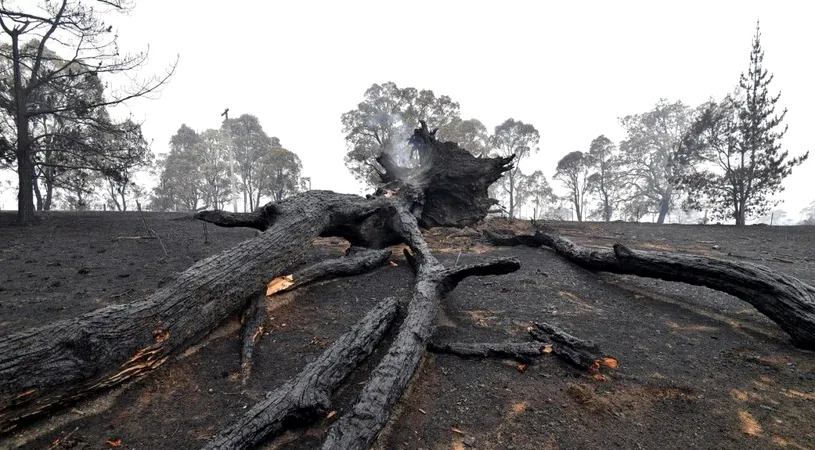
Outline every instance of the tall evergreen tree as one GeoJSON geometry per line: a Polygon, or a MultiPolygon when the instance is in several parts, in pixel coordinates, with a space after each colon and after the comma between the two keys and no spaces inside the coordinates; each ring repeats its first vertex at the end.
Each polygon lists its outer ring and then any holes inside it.
{"type": "Polygon", "coordinates": [[[760,29],[757,25],[752,47],[748,71],[741,74],[735,93],[718,103],[710,102],[685,136],[676,156],[678,170],[674,182],[690,193],[697,208],[708,205],[718,218],[734,218],[737,226],[745,226],[747,218],[761,216],[779,202],[771,200],[773,194],[783,191],[782,180],[808,157],[808,152],[796,158],[788,158],[789,152],[782,149],[781,141],[788,128],[781,125],[787,112],[786,108],[777,115],[776,109],[780,94],[772,96],[768,89],[773,77],[763,65],[764,54],[760,40],[760,29]]]}

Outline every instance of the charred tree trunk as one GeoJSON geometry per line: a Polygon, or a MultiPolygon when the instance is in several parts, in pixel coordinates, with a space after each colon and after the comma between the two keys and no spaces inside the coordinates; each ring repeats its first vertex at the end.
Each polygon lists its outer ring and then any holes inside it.
{"type": "MultiPolygon", "coordinates": [[[[314,237],[340,225],[352,229],[386,205],[385,201],[323,191],[312,191],[265,208],[262,217],[229,215],[232,224],[243,221],[252,226],[261,221],[270,225],[264,233],[229,250],[198,262],[146,299],[129,304],[109,306],[80,316],[13,334],[0,341],[0,430],[9,430],[22,421],[85,396],[99,389],[117,384],[151,370],[164,363],[169,356],[182,350],[207,334],[219,324],[245,307],[247,300],[262,293],[270,279],[288,273],[297,265],[314,237]]],[[[213,220],[217,219],[211,214],[203,214],[213,220]]]]}
{"type": "MultiPolygon", "coordinates": [[[[404,390],[423,352],[441,298],[466,276],[507,273],[518,268],[518,262],[509,260],[445,270],[430,253],[418,227],[470,225],[482,219],[494,201],[488,198],[487,187],[509,169],[513,158],[475,158],[453,143],[439,143],[424,125],[414,133],[413,144],[424,154],[423,165],[414,171],[403,170],[382,157],[386,184],[369,198],[323,191],[309,191],[266,206],[252,213],[237,214],[220,211],[206,211],[196,214],[197,218],[223,226],[253,227],[264,232],[224,252],[198,262],[144,300],[129,304],[110,306],[73,318],[12,334],[0,342],[0,430],[7,431],[25,421],[103,389],[148,372],[209,333],[221,322],[245,308],[249,300],[261,295],[269,280],[292,272],[315,236],[337,236],[347,238],[353,246],[380,249],[396,243],[407,243],[416,254],[417,280],[414,297],[392,351],[379,365],[354,412],[333,430],[327,448],[363,448],[377,437],[391,407],[404,390]]],[[[319,279],[322,272],[316,268],[301,279],[319,279]]]]}
{"type": "Polygon", "coordinates": [[[775,322],[790,335],[795,346],[806,349],[815,349],[815,288],[795,278],[775,271],[764,266],[697,255],[633,250],[621,244],[615,244],[612,250],[583,247],[559,236],[537,232],[533,235],[503,236],[487,232],[487,239],[496,245],[514,245],[545,246],[552,249],[559,255],[587,269],[622,274],[629,274],[703,286],[730,294],[753,305],[757,310],[775,322]]]}

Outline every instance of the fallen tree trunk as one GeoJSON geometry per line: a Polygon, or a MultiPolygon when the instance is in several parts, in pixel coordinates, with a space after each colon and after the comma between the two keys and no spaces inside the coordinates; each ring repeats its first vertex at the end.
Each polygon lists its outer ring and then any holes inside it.
{"type": "MultiPolygon", "coordinates": [[[[0,432],[6,432],[31,419],[113,385],[146,374],[209,333],[221,323],[245,308],[249,300],[262,294],[269,280],[292,272],[315,236],[336,236],[346,238],[354,247],[381,248],[406,241],[430,263],[419,273],[415,298],[407,316],[421,333],[428,333],[441,296],[467,275],[501,273],[517,268],[517,262],[504,262],[444,271],[427,251],[418,226],[468,226],[481,219],[494,201],[488,198],[487,188],[511,167],[512,158],[476,158],[452,143],[438,143],[424,125],[413,137],[432,165],[424,164],[410,172],[409,179],[391,180],[367,198],[324,191],[309,191],[266,206],[252,213],[236,214],[219,211],[202,211],[194,217],[217,225],[250,227],[263,231],[258,236],[221,253],[198,262],[145,299],[128,304],[110,306],[69,319],[15,333],[0,340],[0,432]]],[[[411,356],[401,368],[409,372],[399,383],[390,384],[387,407],[399,397],[421,354],[413,345],[405,344],[411,356]]],[[[408,328],[403,327],[399,342],[409,339],[408,328]]]]}
{"type": "Polygon", "coordinates": [[[23,421],[72,402],[91,393],[143,374],[163,364],[168,357],[202,338],[226,319],[238,313],[252,297],[262,294],[266,284],[272,278],[288,273],[299,263],[314,237],[340,225],[351,230],[390,202],[324,191],[309,191],[265,208],[271,215],[263,220],[270,226],[264,233],[220,254],[199,261],[146,299],[127,304],[109,306],[72,318],[6,336],[0,343],[0,431],[8,431],[23,421]]]}
{"type": "Polygon", "coordinates": [[[305,367],[299,374],[279,388],[266,394],[266,399],[254,406],[238,420],[209,441],[202,449],[241,450],[251,448],[263,440],[273,437],[287,426],[301,426],[312,422],[327,412],[330,405],[330,396],[356,367],[372,352],[396,317],[398,302],[393,298],[389,298],[381,302],[353,327],[336,341],[316,360],[305,367]]]}
{"type": "Polygon", "coordinates": [[[633,250],[621,244],[615,244],[612,249],[597,249],[580,246],[565,238],[539,231],[532,235],[503,235],[485,231],[485,237],[494,245],[514,245],[545,246],[553,249],[555,253],[587,269],[622,274],[629,274],[703,286],[730,294],[753,305],[757,310],[772,320],[791,336],[794,346],[805,349],[815,349],[815,288],[795,278],[756,264],[726,260],[699,255],[633,250]]]}

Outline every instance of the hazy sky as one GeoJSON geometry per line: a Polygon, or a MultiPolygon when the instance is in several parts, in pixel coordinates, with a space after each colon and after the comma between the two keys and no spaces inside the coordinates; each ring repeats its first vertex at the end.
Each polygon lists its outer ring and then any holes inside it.
{"type": "MultiPolygon", "coordinates": [[[[133,15],[115,21],[123,50],[138,50],[150,45],[151,61],[146,73],[160,73],[177,55],[181,55],[176,75],[157,100],[140,100],[130,105],[136,117],[145,121],[144,130],[156,153],[167,152],[169,139],[183,122],[196,130],[220,127],[222,109],[229,106],[231,118],[247,112],[258,116],[267,134],[279,137],[283,145],[299,155],[314,188],[359,193],[362,188],[344,167],[345,148],[339,115],[356,107],[370,84],[394,81],[398,86],[432,90],[460,102],[462,118],[479,118],[490,130],[510,117],[535,125],[541,134],[540,152],[520,165],[525,173],[540,168],[551,178],[557,161],[569,151],[587,150],[591,140],[603,133],[618,143],[624,136],[617,118],[646,111],[662,97],[695,106],[714,96],[719,99],[735,87],[740,73],[747,69],[756,20],[760,20],[766,67],[776,76],[770,89],[782,92],[781,103],[789,108],[785,146],[794,156],[813,148],[810,131],[815,121],[815,63],[813,57],[815,7],[804,1],[585,1],[581,2],[369,1],[245,1],[139,0],[133,15]]],[[[794,216],[815,198],[811,180],[815,173],[815,154],[787,179],[784,208],[794,216]]]]}

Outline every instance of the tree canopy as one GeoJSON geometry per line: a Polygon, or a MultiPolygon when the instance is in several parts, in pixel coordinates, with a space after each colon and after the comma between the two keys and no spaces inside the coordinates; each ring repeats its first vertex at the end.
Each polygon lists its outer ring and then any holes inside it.
{"type": "MultiPolygon", "coordinates": [[[[27,223],[34,218],[34,193],[37,170],[48,180],[53,174],[43,174],[42,167],[57,167],[47,156],[36,161],[38,150],[50,144],[68,142],[74,149],[70,156],[82,159],[94,140],[94,126],[111,133],[114,124],[101,109],[155,92],[170,78],[174,64],[165,76],[139,80],[130,76],[127,83],[117,89],[108,89],[101,78],[108,80],[118,74],[128,74],[143,66],[147,59],[147,53],[120,54],[116,34],[100,17],[93,5],[77,0],[42,0],[26,2],[5,2],[0,5],[0,28],[9,40],[0,49],[3,61],[3,79],[0,83],[0,108],[8,117],[10,135],[14,136],[14,143],[2,145],[5,161],[12,161],[18,175],[18,222],[27,223]],[[32,136],[32,121],[49,130],[37,136],[32,136]],[[54,138],[44,144],[39,141],[54,138]],[[49,122],[56,127],[46,127],[49,122]]],[[[106,0],[107,11],[128,12],[133,6],[125,0],[106,0]]],[[[79,170],[77,165],[73,163],[66,166],[71,170],[79,170]]],[[[84,170],[100,170],[94,166],[85,166],[84,170]]]]}
{"type": "Polygon", "coordinates": [[[743,226],[749,218],[763,215],[779,202],[772,199],[773,194],[783,191],[782,180],[808,157],[808,152],[800,156],[789,158],[789,152],[782,148],[781,141],[787,129],[782,123],[787,111],[776,112],[776,106],[781,94],[770,95],[769,85],[773,77],[763,65],[764,54],[760,40],[761,34],[757,25],[750,56],[750,62],[747,73],[741,73],[736,91],[719,102],[712,101],[702,106],[702,112],[685,135],[676,155],[678,169],[673,182],[690,193],[691,206],[698,209],[710,208],[716,218],[735,220],[737,226],[743,226]]]}

